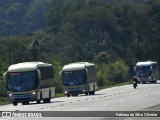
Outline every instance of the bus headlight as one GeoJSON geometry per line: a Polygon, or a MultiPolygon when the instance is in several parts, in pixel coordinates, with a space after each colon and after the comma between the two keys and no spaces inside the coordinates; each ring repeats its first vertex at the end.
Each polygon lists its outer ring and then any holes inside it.
{"type": "Polygon", "coordinates": [[[63,92],[66,94],[69,92],[65,91],[63,92]]]}
{"type": "Polygon", "coordinates": [[[9,96],[11,97],[12,95],[10,92],[9,96]]]}
{"type": "Polygon", "coordinates": [[[31,93],[34,95],[37,93],[35,92],[31,93]]]}

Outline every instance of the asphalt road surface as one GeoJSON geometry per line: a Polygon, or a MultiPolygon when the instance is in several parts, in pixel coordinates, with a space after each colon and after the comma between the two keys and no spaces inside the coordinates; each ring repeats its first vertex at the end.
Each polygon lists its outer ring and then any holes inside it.
{"type": "MultiPolygon", "coordinates": [[[[57,117],[35,118],[28,118],[30,119],[47,120],[45,119],[58,120],[91,120],[123,120],[144,120],[148,119],[159,120],[160,118],[160,117],[126,117],[128,116],[120,117],[105,117],[102,115],[108,114],[112,111],[130,112],[131,111],[160,111],[160,81],[156,82],[158,83],[152,84],[138,84],[138,86],[135,90],[132,85],[133,84],[116,87],[109,88],[98,91],[96,91],[95,95],[91,95],[87,96],[83,95],[80,95],[76,97],[64,97],[56,98],[51,100],[51,103],[46,103],[36,104],[36,102],[32,102],[28,105],[23,105],[19,103],[17,106],[13,106],[12,104],[0,106],[0,111],[44,111],[49,111],[43,114],[55,116],[56,115],[62,117],[57,117]],[[66,112],[68,110],[69,114],[66,112]],[[85,113],[84,115],[85,111],[87,111],[86,114],[85,113]],[[104,113],[106,112],[104,111],[110,111],[108,112],[104,113]],[[98,116],[99,114],[103,116],[98,116]]],[[[22,119],[24,120],[25,118],[16,117],[12,118],[2,117],[0,119],[7,120],[22,119]]],[[[114,112],[110,114],[117,114],[114,112]]]]}

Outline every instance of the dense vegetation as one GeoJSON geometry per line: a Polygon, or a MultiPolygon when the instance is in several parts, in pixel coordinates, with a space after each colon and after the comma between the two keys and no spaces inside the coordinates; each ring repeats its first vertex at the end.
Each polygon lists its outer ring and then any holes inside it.
{"type": "Polygon", "coordinates": [[[45,19],[44,15],[46,10],[47,10],[48,6],[52,1],[53,0],[1,0],[0,3],[0,30],[1,35],[5,36],[8,35],[13,35],[26,34],[31,33],[38,30],[44,29],[46,25],[45,23],[45,19]]]}
{"type": "MultiPolygon", "coordinates": [[[[59,72],[64,64],[67,64],[71,62],[83,61],[87,61],[95,63],[97,68],[97,82],[99,86],[109,85],[128,81],[132,78],[134,65],[138,61],[142,61],[151,60],[160,62],[160,50],[158,50],[160,45],[160,0],[145,0],[145,2],[132,2],[132,0],[124,0],[117,2],[114,0],[47,0],[42,1],[52,2],[52,4],[47,4],[47,7],[43,7],[42,3],[37,4],[36,0],[30,1],[32,0],[6,0],[11,4],[7,7],[3,7],[8,2],[3,2],[4,5],[0,7],[1,11],[0,15],[0,28],[1,32],[0,39],[0,75],[2,80],[2,73],[7,70],[7,68],[10,64],[27,61],[40,61],[52,63],[55,67],[55,73],[56,75],[54,80],[57,92],[61,92],[62,90],[61,84],[59,76],[59,72]],[[42,7],[32,7],[38,5],[42,7]],[[47,27],[43,26],[47,23],[47,27]]],[[[0,92],[1,97],[7,95],[2,91],[5,91],[4,85],[5,83],[1,81],[0,92]]]]}

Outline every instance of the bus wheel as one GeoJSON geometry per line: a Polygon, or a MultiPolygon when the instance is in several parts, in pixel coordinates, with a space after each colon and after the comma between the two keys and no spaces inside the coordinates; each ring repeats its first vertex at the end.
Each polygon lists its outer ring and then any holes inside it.
{"type": "Polygon", "coordinates": [[[28,105],[29,103],[29,101],[25,101],[27,102],[22,102],[22,105],[28,105]]]}
{"type": "Polygon", "coordinates": [[[48,101],[45,99],[43,99],[43,103],[46,103],[48,101]]]}
{"type": "Polygon", "coordinates": [[[70,94],[67,94],[67,97],[70,97],[70,94]]]}
{"type": "Polygon", "coordinates": [[[88,92],[86,92],[85,94],[87,97],[88,93],[88,92]]]}
{"type": "Polygon", "coordinates": [[[49,103],[51,102],[51,99],[49,98],[45,101],[49,103]]]}
{"type": "Polygon", "coordinates": [[[72,96],[78,96],[78,94],[72,94],[72,96]]]}
{"type": "Polygon", "coordinates": [[[146,84],[146,82],[144,81],[141,83],[146,84]]]}
{"type": "Polygon", "coordinates": [[[25,105],[26,103],[27,102],[22,102],[22,105],[25,105]]]}
{"type": "Polygon", "coordinates": [[[40,100],[37,100],[37,104],[40,104],[40,100]]]}
{"type": "Polygon", "coordinates": [[[13,105],[16,106],[17,106],[17,102],[13,102],[13,105]]]}

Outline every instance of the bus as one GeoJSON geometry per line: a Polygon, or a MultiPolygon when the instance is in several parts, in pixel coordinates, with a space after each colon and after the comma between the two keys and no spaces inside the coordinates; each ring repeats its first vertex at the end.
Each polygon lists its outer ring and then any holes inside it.
{"type": "Polygon", "coordinates": [[[64,94],[68,97],[70,97],[70,95],[74,96],[78,96],[78,94],[93,95],[95,94],[95,90],[97,89],[96,80],[96,69],[94,64],[86,62],[79,62],[75,63],[72,63],[64,66],[61,72],[62,85],[63,85],[64,90],[64,94]]]}
{"type": "Polygon", "coordinates": [[[12,101],[14,106],[18,105],[17,104],[17,103],[21,103],[24,105],[30,104],[28,103],[31,101],[35,101],[39,104],[43,99],[43,103],[50,102],[51,98],[53,98],[55,95],[55,88],[53,82],[54,73],[53,72],[53,66],[50,64],[45,63],[41,62],[23,62],[25,63],[20,63],[12,65],[9,67],[7,72],[5,72],[3,76],[6,81],[7,85],[7,94],[10,101],[12,101]]]}
{"type": "Polygon", "coordinates": [[[157,62],[149,61],[145,61],[147,62],[137,62],[135,69],[134,67],[135,75],[137,77],[138,81],[138,83],[144,83],[148,82],[152,83],[156,83],[156,82],[158,79],[158,67],[157,62]]]}

